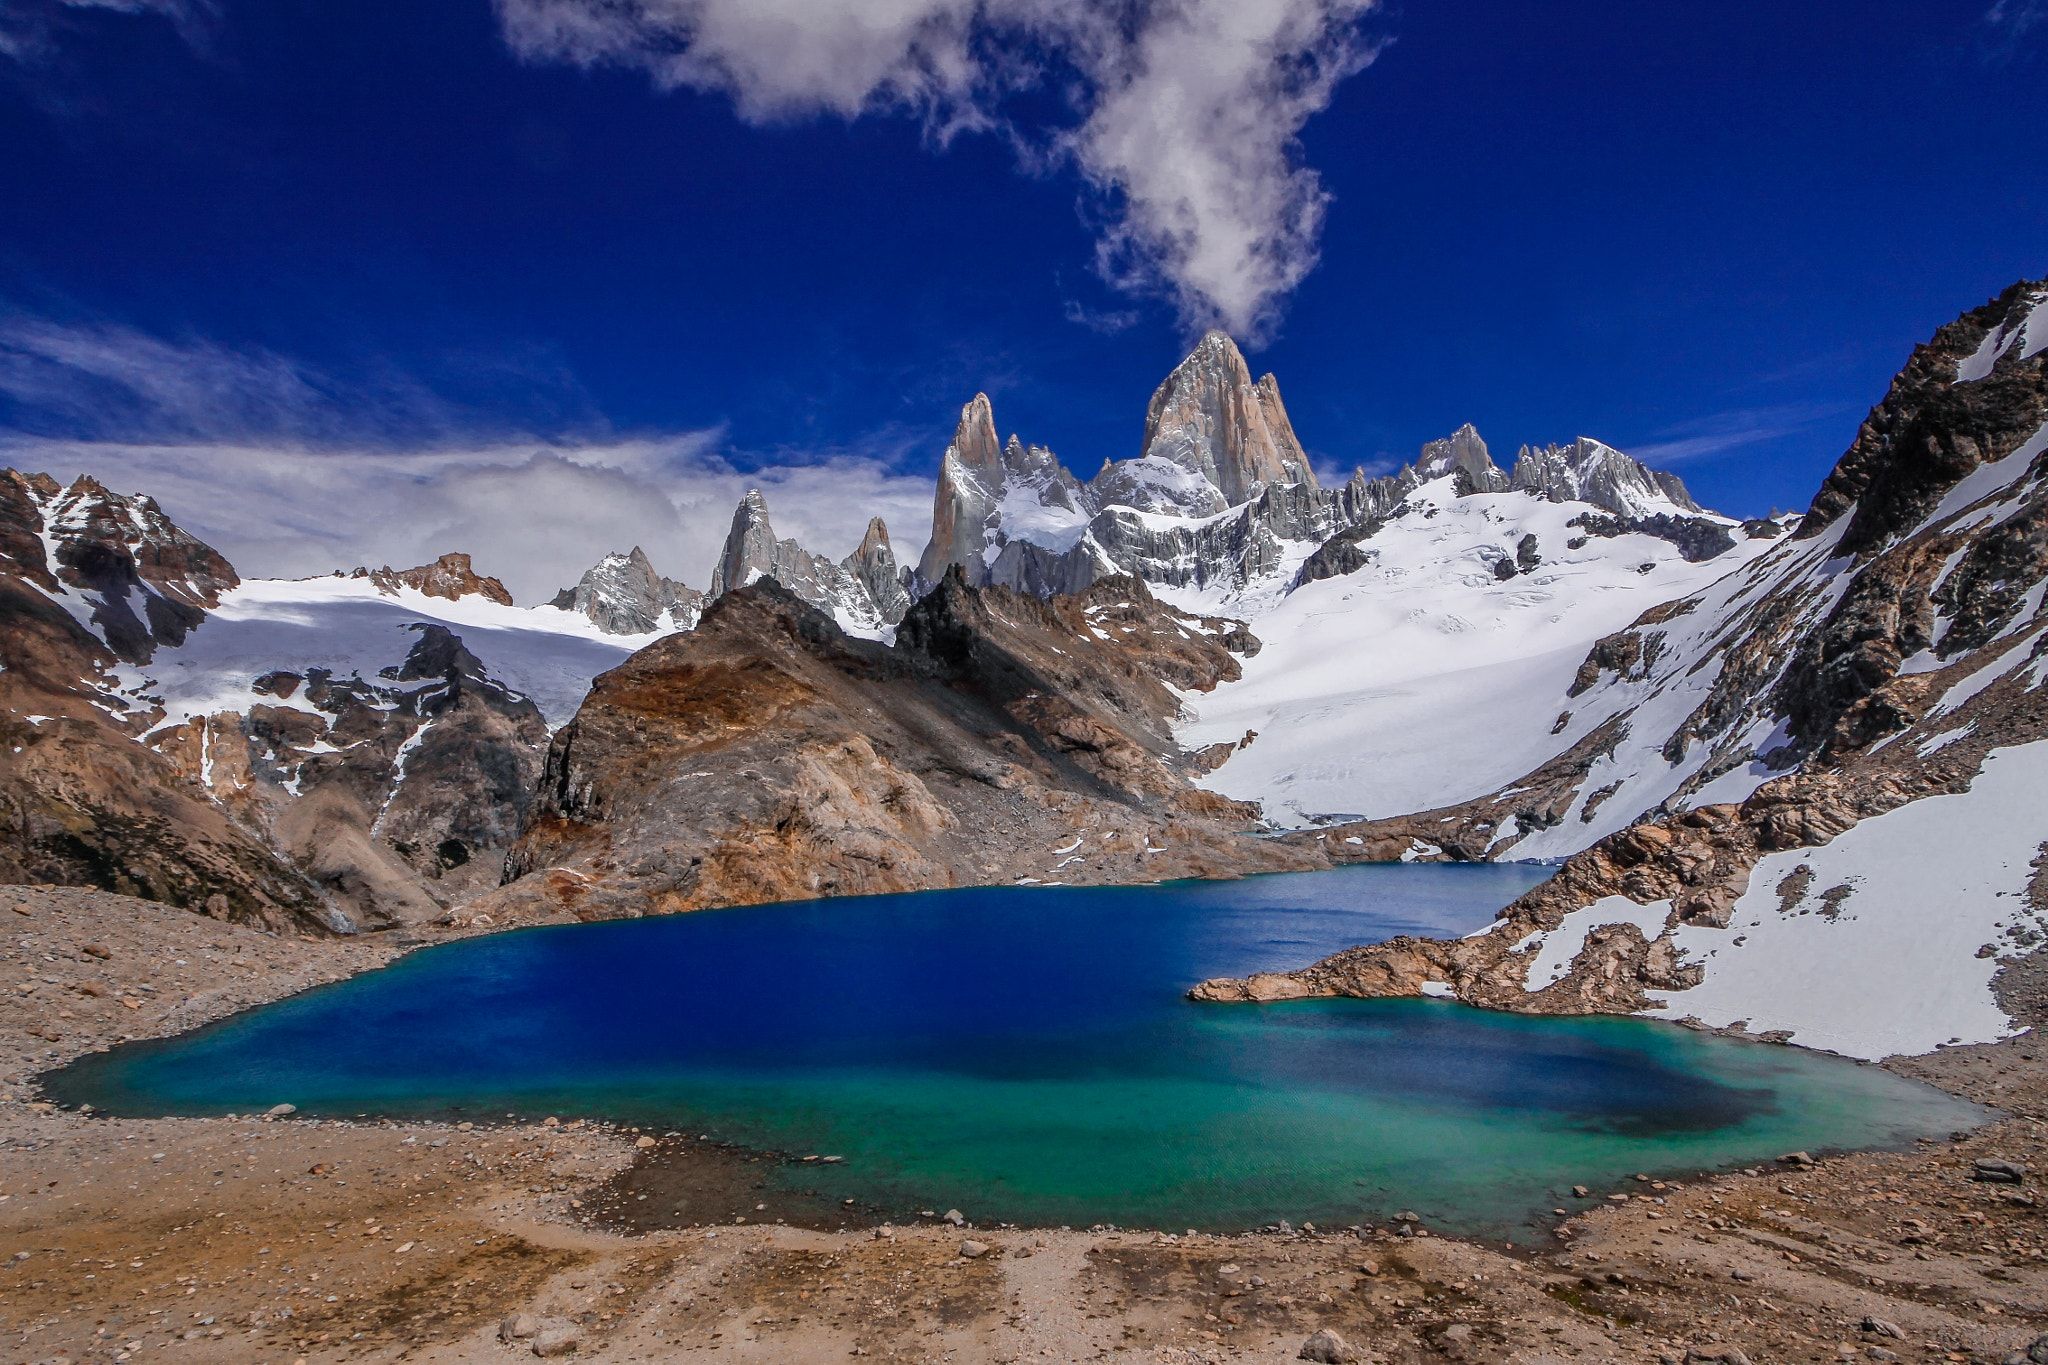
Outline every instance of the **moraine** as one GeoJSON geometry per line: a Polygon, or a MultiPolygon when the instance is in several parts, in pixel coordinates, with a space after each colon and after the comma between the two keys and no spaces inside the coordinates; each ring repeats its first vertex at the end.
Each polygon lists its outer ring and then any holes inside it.
{"type": "Polygon", "coordinates": [[[1431,1000],[1307,1002],[1258,1008],[1209,1008],[1181,998],[1189,983],[1214,975],[1306,963],[1341,945],[1400,934],[1468,933],[1545,874],[1529,866],[1363,866],[1332,872],[1150,887],[990,889],[801,903],[507,933],[420,951],[390,967],[252,1011],[178,1039],[123,1045],[46,1078],[53,1097],[123,1114],[249,1113],[286,1101],[315,1116],[583,1115],[843,1161],[775,1166],[773,1181],[899,1215],[956,1205],[981,1222],[1238,1229],[1285,1219],[1335,1226],[1380,1221],[1411,1207],[1444,1231],[1506,1232],[1534,1225],[1577,1184],[1611,1188],[1634,1173],[1754,1164],[1793,1150],[1894,1145],[1976,1124],[1986,1112],[1869,1066],[1632,1019],[1513,1017],[1431,1000]]]}

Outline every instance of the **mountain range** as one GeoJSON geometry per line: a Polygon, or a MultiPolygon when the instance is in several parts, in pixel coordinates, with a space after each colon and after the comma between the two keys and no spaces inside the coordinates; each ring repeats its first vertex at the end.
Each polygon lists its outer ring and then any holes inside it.
{"type": "Polygon", "coordinates": [[[248,580],[146,497],[9,470],[0,481],[0,878],[106,887],[281,931],[335,933],[644,913],[777,899],[985,883],[1161,880],[1381,860],[1564,859],[1560,873],[1472,939],[1363,948],[1297,973],[1203,984],[1204,999],[1425,992],[1516,1010],[1650,1010],[1872,1056],[2004,1031],[1997,974],[2041,940],[2048,736],[2042,597],[2048,582],[2048,283],[2020,282],[1916,349],[1801,517],[1743,520],[1702,509],[1679,479],[1591,438],[1523,448],[1505,469],[1470,425],[1427,445],[1399,471],[1324,486],[1269,375],[1255,379],[1230,338],[1211,332],[1151,395],[1137,454],[1080,479],[1047,448],[999,436],[987,397],[968,401],[940,463],[930,537],[914,565],[900,560],[879,518],[843,560],[777,536],[761,493],[745,496],[702,594],[660,573],[639,547],[609,555],[544,605],[523,608],[464,555],[305,580],[248,580]]]}

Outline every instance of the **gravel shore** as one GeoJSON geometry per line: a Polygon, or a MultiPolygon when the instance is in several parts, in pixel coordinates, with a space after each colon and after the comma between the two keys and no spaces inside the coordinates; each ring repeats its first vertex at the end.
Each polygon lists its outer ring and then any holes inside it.
{"type": "MultiPolygon", "coordinates": [[[[575,1122],[494,1127],[257,1117],[130,1120],[56,1110],[39,1098],[33,1077],[94,1047],[163,1034],[388,962],[404,944],[280,938],[103,892],[0,887],[0,1161],[0,1361],[513,1360],[543,1354],[598,1361],[1290,1361],[1323,1328],[1357,1361],[2001,1361],[2048,1330],[2048,1210],[2037,1173],[2048,1167],[2048,1064],[2034,1036],[1895,1062],[1895,1068],[2004,1110],[2010,1117],[1952,1141],[1588,1193],[1559,1216],[1556,1240],[1534,1249],[1390,1230],[1211,1235],[877,1224],[871,1212],[764,1204],[759,1156],[575,1122]],[[2025,1165],[2020,1184],[1981,1178],[1983,1161],[2025,1165]]],[[[2039,973],[2021,968],[2004,984],[2008,1006],[2031,1024],[2044,1014],[2039,973]]]]}

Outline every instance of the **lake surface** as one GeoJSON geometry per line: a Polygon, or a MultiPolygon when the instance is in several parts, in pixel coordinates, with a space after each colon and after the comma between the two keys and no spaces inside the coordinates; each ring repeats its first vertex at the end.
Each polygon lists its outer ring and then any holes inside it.
{"type": "Polygon", "coordinates": [[[1868,1066],[1631,1019],[1557,1019],[1496,1014],[1431,1000],[1195,1005],[1181,993],[1202,978],[1298,966],[1357,941],[1472,931],[1547,872],[1519,866],[1396,865],[1161,887],[992,889],[803,903],[514,932],[426,949],[382,969],[173,1038],[88,1057],[48,1079],[56,1097],[127,1114],[247,1113],[288,1101],[309,1114],[495,1118],[581,1115],[713,1137],[773,1152],[841,1154],[844,1163],[773,1166],[776,1181],[901,1212],[957,1206],[978,1222],[1230,1229],[1287,1219],[1345,1226],[1412,1208],[1443,1229],[1493,1233],[1528,1226],[1576,1183],[1607,1187],[1637,1171],[1677,1171],[1769,1160],[1790,1150],[1895,1144],[1972,1125],[1984,1111],[1868,1066]]]}

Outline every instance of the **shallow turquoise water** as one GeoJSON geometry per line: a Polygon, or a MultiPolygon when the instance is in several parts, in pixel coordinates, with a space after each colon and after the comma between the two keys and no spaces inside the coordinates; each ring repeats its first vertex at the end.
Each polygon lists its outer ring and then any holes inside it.
{"type": "Polygon", "coordinates": [[[1534,1220],[1572,1184],[1765,1160],[1789,1150],[1884,1145],[1972,1125],[1982,1111],[1870,1067],[1628,1019],[1554,1019],[1493,1014],[1432,1000],[1201,1006],[1181,994],[1204,977],[1302,965],[1341,946],[1406,933],[1466,933],[1546,874],[1528,867],[1364,866],[1334,872],[1140,888],[994,889],[795,904],[519,932],[450,944],[185,1036],[90,1057],[49,1079],[59,1098],[132,1114],[247,1112],[287,1100],[308,1113],[406,1115],[580,1114],[713,1136],[775,1151],[843,1154],[844,1164],[777,1168],[791,1184],[896,1210],[956,1206],[987,1222],[1236,1228],[1282,1219],[1347,1225],[1411,1208],[1446,1230],[1502,1231],[1534,1220]]]}

